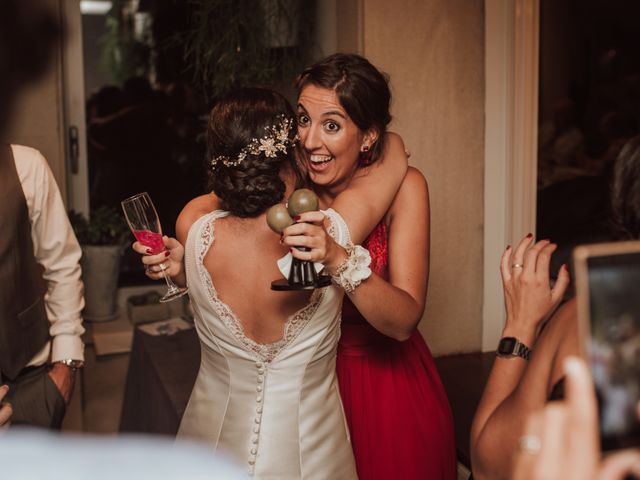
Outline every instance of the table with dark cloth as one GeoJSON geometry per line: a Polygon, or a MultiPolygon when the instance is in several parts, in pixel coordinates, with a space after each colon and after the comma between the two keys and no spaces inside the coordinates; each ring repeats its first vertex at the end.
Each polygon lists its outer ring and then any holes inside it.
{"type": "MultiPolygon", "coordinates": [[[[130,361],[125,390],[120,428],[121,432],[133,432],[175,435],[186,406],[199,369],[200,357],[200,347],[195,329],[184,330],[170,336],[151,336],[135,328],[130,361]]],[[[436,358],[435,362],[450,402],[454,418],[458,461],[470,469],[469,437],[472,420],[495,358],[495,352],[450,355],[436,358]]]]}
{"type": "Polygon", "coordinates": [[[130,361],[126,381],[120,425],[120,432],[130,432],[175,435],[186,406],[199,369],[200,359],[200,347],[195,328],[183,330],[171,335],[152,336],[136,328],[134,332],[130,361]]]}

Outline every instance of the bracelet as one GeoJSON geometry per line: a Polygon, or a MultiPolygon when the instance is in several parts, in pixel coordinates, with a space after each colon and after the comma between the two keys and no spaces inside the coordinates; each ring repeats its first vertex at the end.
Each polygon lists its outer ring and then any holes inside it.
{"type": "Polygon", "coordinates": [[[372,272],[369,266],[371,262],[371,257],[369,251],[360,245],[354,245],[349,243],[344,247],[349,257],[339,265],[334,273],[331,277],[334,284],[344,289],[346,293],[351,293],[365,280],[370,277],[372,272]]]}

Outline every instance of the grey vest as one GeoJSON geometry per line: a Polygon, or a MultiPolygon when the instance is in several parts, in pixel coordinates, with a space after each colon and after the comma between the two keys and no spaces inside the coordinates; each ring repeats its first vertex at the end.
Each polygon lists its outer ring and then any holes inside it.
{"type": "Polygon", "coordinates": [[[31,225],[26,201],[14,162],[12,151],[9,145],[0,144],[0,375],[13,380],[36,353],[44,347],[49,338],[49,325],[44,306],[41,270],[34,257],[34,249],[31,237],[31,225]]]}

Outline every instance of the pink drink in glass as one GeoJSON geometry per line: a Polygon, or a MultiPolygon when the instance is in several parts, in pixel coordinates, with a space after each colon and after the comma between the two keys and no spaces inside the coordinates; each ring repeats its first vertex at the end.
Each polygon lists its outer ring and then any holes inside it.
{"type": "Polygon", "coordinates": [[[165,250],[165,247],[162,238],[162,234],[149,231],[150,230],[134,230],[133,233],[136,239],[145,246],[151,248],[151,254],[157,254],[165,250]]]}
{"type": "MultiPolygon", "coordinates": [[[[149,249],[147,253],[156,254],[167,251],[164,245],[160,223],[155,207],[148,194],[145,192],[133,196],[121,202],[122,208],[128,223],[135,238],[143,245],[149,249]]],[[[166,302],[180,297],[188,292],[188,287],[179,287],[172,281],[170,276],[166,274],[167,265],[160,263],[159,267],[168,288],[166,293],[160,300],[160,302],[166,302]]],[[[151,270],[155,273],[159,273],[159,270],[151,270]]]]}

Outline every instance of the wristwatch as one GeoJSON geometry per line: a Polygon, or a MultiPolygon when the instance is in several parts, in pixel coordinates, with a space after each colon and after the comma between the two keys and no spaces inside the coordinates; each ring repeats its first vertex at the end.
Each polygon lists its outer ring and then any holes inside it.
{"type": "Polygon", "coordinates": [[[73,371],[75,372],[75,371],[84,367],[84,362],[80,360],[70,359],[64,359],[53,363],[59,363],[64,365],[68,367],[73,371]]]}
{"type": "Polygon", "coordinates": [[[532,350],[526,345],[514,337],[505,337],[500,340],[496,353],[497,357],[506,358],[520,357],[526,360],[529,360],[532,350]]]}

